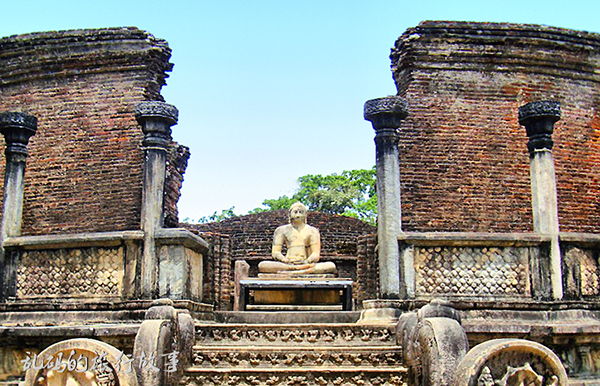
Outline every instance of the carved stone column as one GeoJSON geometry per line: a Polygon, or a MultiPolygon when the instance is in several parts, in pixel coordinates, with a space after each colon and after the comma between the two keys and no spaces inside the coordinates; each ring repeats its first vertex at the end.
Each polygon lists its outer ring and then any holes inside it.
{"type": "Polygon", "coordinates": [[[28,153],[27,147],[30,137],[36,133],[37,127],[37,118],[24,113],[8,112],[0,114],[0,132],[4,135],[6,143],[5,155],[6,157],[6,164],[4,186],[3,215],[1,229],[2,241],[7,237],[20,235],[21,229],[23,197],[25,164],[28,153]]]}
{"type": "MultiPolygon", "coordinates": [[[[0,113],[0,132],[4,135],[6,143],[5,154],[6,160],[2,222],[0,232],[0,245],[8,237],[21,235],[21,230],[23,199],[25,166],[28,153],[27,147],[30,137],[36,133],[37,127],[37,118],[28,114],[15,112],[0,113]]],[[[4,254],[3,247],[0,252],[1,259],[0,264],[1,273],[0,278],[0,288],[2,300],[15,294],[15,278],[16,268],[13,260],[4,254]]]]}
{"type": "Polygon", "coordinates": [[[144,239],[144,249],[141,267],[141,298],[155,298],[158,293],[158,257],[156,251],[155,232],[163,226],[163,202],[166,166],[166,152],[171,140],[171,131],[170,127],[177,123],[178,117],[178,111],[174,106],[158,101],[140,102],[135,109],[135,117],[141,126],[145,137],[142,143],[145,150],[143,190],[142,195],[141,222],[141,229],[145,232],[144,239]]]}
{"type": "Polygon", "coordinates": [[[559,227],[557,203],[557,193],[554,163],[551,149],[553,145],[552,135],[554,128],[554,123],[560,119],[561,115],[560,103],[555,101],[535,101],[519,107],[519,123],[525,127],[529,140],[527,145],[530,155],[530,168],[534,232],[551,235],[550,268],[550,278],[552,285],[552,291],[554,299],[561,299],[563,295],[561,258],[559,242],[559,227]]]}
{"type": "MultiPolygon", "coordinates": [[[[371,122],[376,134],[375,138],[376,150],[376,168],[378,203],[378,233],[380,276],[380,296],[384,299],[399,299],[401,294],[400,271],[400,260],[398,242],[398,237],[401,230],[400,183],[398,152],[399,128],[402,121],[408,114],[408,105],[405,99],[395,96],[391,96],[367,101],[364,107],[364,118],[371,122]]],[[[413,267],[404,267],[403,276],[412,271],[413,267]]]]}

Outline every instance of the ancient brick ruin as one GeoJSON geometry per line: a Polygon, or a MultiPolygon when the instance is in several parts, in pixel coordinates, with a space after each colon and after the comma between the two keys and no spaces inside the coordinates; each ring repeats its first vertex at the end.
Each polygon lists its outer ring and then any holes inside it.
{"type": "MultiPolygon", "coordinates": [[[[1,40],[0,76],[0,111],[21,111],[38,117],[38,133],[30,140],[22,234],[31,235],[104,231],[138,230],[140,220],[143,153],[139,145],[143,136],[132,113],[136,103],[147,100],[162,100],[160,90],[173,65],[169,62],[170,50],[166,42],[134,28],[39,33],[5,38],[1,40]]],[[[190,151],[174,142],[169,151],[170,157],[165,207],[166,224],[177,225],[176,204],[190,151]]]]}
{"type": "Polygon", "coordinates": [[[556,125],[554,154],[557,172],[560,223],[562,231],[598,233],[600,210],[600,167],[597,136],[600,123],[598,108],[600,93],[598,83],[599,35],[550,27],[489,23],[436,22],[432,20],[408,29],[396,42],[391,54],[392,70],[398,93],[409,101],[410,113],[400,131],[400,169],[402,185],[402,222],[404,231],[448,231],[529,232],[533,231],[530,198],[528,159],[525,133],[518,124],[518,107],[528,102],[549,99],[562,102],[562,118],[556,125]]]}
{"type": "Polygon", "coordinates": [[[374,127],[378,194],[378,228],[341,216],[310,212],[308,222],[321,230],[323,260],[336,263],[337,277],[257,279],[257,262],[269,258],[274,228],[287,222],[286,210],[249,215],[204,225],[178,224],[176,205],[190,150],[173,142],[170,133],[178,118],[177,108],[164,102],[159,92],[171,67],[167,43],[135,28],[37,33],[0,39],[0,132],[6,140],[0,251],[0,385],[149,385],[387,386],[598,385],[600,378],[600,272],[598,127],[600,35],[542,26],[487,23],[425,22],[404,32],[392,49],[391,62],[398,95],[366,101],[364,116],[374,127]],[[259,306],[251,310],[239,306],[242,295],[250,299],[267,284],[326,287],[335,296],[336,280],[348,282],[352,304],[286,304],[259,306]],[[124,362],[133,363],[131,371],[123,371],[124,362]]]}

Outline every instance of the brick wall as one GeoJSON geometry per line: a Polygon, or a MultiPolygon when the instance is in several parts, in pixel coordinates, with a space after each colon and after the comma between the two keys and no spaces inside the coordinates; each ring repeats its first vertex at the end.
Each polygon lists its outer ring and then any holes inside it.
{"type": "MultiPolygon", "coordinates": [[[[169,62],[170,50],[166,42],[134,28],[116,28],[99,30],[80,30],[27,34],[0,39],[0,111],[22,111],[38,117],[38,132],[30,141],[25,183],[25,197],[23,219],[23,234],[67,233],[139,229],[141,201],[143,154],[141,147],[142,133],[133,115],[134,105],[144,100],[162,100],[160,90],[172,66],[169,62]]],[[[181,178],[187,162],[187,150],[173,142],[168,184],[166,195],[167,218],[172,222],[177,222],[176,202],[181,178]]],[[[4,174],[4,161],[0,166],[0,173],[4,174]]]]}
{"type": "Polygon", "coordinates": [[[173,141],[168,151],[166,173],[164,197],[164,227],[178,227],[179,223],[177,203],[181,195],[181,190],[184,178],[184,174],[187,168],[188,162],[190,155],[190,148],[180,145],[173,141]]]}
{"type": "Polygon", "coordinates": [[[357,281],[356,285],[355,296],[358,302],[365,300],[379,298],[379,271],[378,256],[376,252],[377,238],[376,234],[364,235],[358,237],[357,265],[356,270],[357,281]]]}
{"type": "Polygon", "coordinates": [[[562,231],[577,232],[600,232],[600,103],[600,35],[542,26],[506,24],[450,22],[425,22],[408,30],[397,41],[391,55],[393,74],[399,94],[407,98],[410,106],[409,116],[401,130],[400,155],[403,225],[403,231],[533,231],[530,197],[529,165],[525,129],[518,124],[518,107],[528,102],[543,99],[559,100],[562,104],[563,118],[556,124],[554,154],[558,183],[559,215],[562,231]]]}
{"type": "MultiPolygon", "coordinates": [[[[271,256],[271,250],[274,230],[279,226],[289,223],[287,209],[235,217],[219,222],[204,224],[180,224],[185,227],[196,229],[201,232],[215,232],[230,235],[232,245],[231,254],[233,258],[242,257],[254,257],[267,258],[271,256]]],[[[362,221],[349,217],[316,212],[308,212],[307,224],[319,228],[321,237],[321,256],[333,256],[356,255],[357,249],[357,237],[364,234],[375,233],[376,228],[362,221]]]]}
{"type": "MultiPolygon", "coordinates": [[[[230,247],[231,245],[229,236],[211,232],[206,232],[201,235],[209,243],[209,250],[207,255],[203,262],[203,290],[204,298],[202,302],[216,305],[217,310],[232,310],[233,282],[232,262],[230,254],[230,247]]],[[[195,234],[200,233],[192,230],[195,234]]]]}

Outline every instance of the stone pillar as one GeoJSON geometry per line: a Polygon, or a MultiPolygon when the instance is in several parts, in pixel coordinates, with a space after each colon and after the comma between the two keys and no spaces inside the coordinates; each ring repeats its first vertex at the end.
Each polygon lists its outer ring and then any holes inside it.
{"type": "Polygon", "coordinates": [[[141,228],[144,232],[144,249],[141,267],[141,286],[140,290],[142,298],[150,299],[156,297],[158,293],[158,255],[156,249],[155,232],[163,226],[163,202],[166,167],[166,153],[171,140],[171,131],[170,127],[177,123],[178,117],[178,111],[174,106],[158,101],[140,102],[135,108],[135,117],[142,127],[144,135],[143,145],[145,152],[141,216],[141,228]]]}
{"type": "MultiPolygon", "coordinates": [[[[5,155],[6,160],[2,222],[0,227],[0,245],[7,238],[13,236],[19,236],[21,232],[23,199],[25,164],[28,153],[27,147],[30,137],[36,133],[37,127],[37,118],[28,114],[15,112],[0,113],[0,132],[4,135],[6,143],[5,155]]],[[[0,252],[1,259],[0,264],[1,273],[0,278],[0,289],[2,299],[14,295],[16,267],[14,263],[4,252],[3,247],[0,252]]]]}
{"type": "Polygon", "coordinates": [[[552,285],[552,291],[554,299],[562,299],[563,295],[561,258],[559,242],[559,227],[557,203],[557,192],[554,163],[551,149],[553,145],[552,135],[554,128],[554,123],[560,119],[561,115],[560,103],[555,101],[536,101],[524,105],[519,108],[519,123],[525,127],[529,140],[527,144],[530,155],[530,166],[533,220],[535,232],[551,236],[550,265],[550,277],[552,285]]]}
{"type": "MultiPolygon", "coordinates": [[[[402,121],[408,114],[408,105],[405,99],[395,96],[391,96],[367,101],[364,107],[364,118],[371,122],[376,133],[375,137],[376,151],[376,180],[378,199],[378,234],[380,277],[380,297],[384,299],[399,299],[401,294],[400,271],[400,261],[398,241],[398,237],[401,231],[400,182],[398,153],[399,128],[402,121]]],[[[403,267],[403,277],[410,273],[414,267],[403,267]]],[[[404,286],[401,292],[406,292],[404,286]]]]}

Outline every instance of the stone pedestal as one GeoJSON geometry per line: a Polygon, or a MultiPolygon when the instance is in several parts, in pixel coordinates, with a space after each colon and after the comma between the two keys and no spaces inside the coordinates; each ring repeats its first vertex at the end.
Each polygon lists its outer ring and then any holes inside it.
{"type": "Polygon", "coordinates": [[[555,101],[536,101],[519,107],[519,123],[525,126],[529,140],[527,145],[530,155],[530,166],[533,220],[535,232],[551,236],[550,276],[552,285],[552,291],[554,299],[561,299],[563,295],[561,257],[559,242],[559,229],[556,182],[554,163],[551,150],[553,146],[552,134],[554,129],[554,123],[560,119],[561,114],[560,103],[555,101]]]}
{"type": "Polygon", "coordinates": [[[262,278],[248,278],[240,281],[240,301],[239,310],[245,310],[252,302],[253,306],[266,310],[281,310],[288,309],[311,310],[326,310],[334,306],[341,306],[342,311],[352,311],[352,280],[336,278],[295,278],[283,277],[270,279],[262,278]],[[250,302],[250,292],[254,293],[250,302]]]}
{"type": "Polygon", "coordinates": [[[361,312],[360,318],[358,322],[360,324],[395,324],[402,312],[403,305],[397,300],[368,300],[363,302],[363,309],[361,312]]]}
{"type": "MultiPolygon", "coordinates": [[[[400,280],[401,274],[398,238],[401,231],[400,182],[398,155],[398,129],[402,121],[408,114],[407,102],[402,98],[393,96],[370,100],[365,103],[364,110],[364,118],[371,122],[376,134],[375,138],[376,150],[376,167],[378,202],[378,235],[380,274],[380,296],[385,299],[396,299],[406,296],[405,280],[400,280]]],[[[402,276],[414,268],[402,266],[402,276]]]]}

